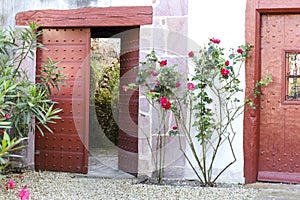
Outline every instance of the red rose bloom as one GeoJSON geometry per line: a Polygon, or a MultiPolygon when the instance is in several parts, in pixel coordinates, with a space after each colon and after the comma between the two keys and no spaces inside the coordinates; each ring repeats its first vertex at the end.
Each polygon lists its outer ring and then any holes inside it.
{"type": "Polygon", "coordinates": [[[237,48],[237,52],[241,54],[243,53],[243,51],[240,47],[238,50],[237,48]]]}
{"type": "Polygon", "coordinates": [[[166,66],[167,64],[167,60],[163,60],[159,62],[160,64],[160,66],[166,66]]]}
{"type": "Polygon", "coordinates": [[[194,57],[194,52],[192,51],[191,50],[188,54],[189,57],[194,57]]]}
{"type": "Polygon", "coordinates": [[[171,106],[171,104],[166,97],[161,97],[160,99],[160,103],[163,108],[165,109],[169,109],[171,106]]]}
{"type": "Polygon", "coordinates": [[[228,60],[225,62],[226,67],[227,66],[229,66],[229,64],[230,64],[228,60]]]}
{"type": "Polygon", "coordinates": [[[219,39],[211,38],[210,40],[212,43],[219,44],[221,41],[219,39]]]}
{"type": "Polygon", "coordinates": [[[226,77],[226,75],[227,77],[230,71],[228,69],[224,68],[222,68],[221,71],[222,76],[226,77]]]}
{"type": "Polygon", "coordinates": [[[173,129],[174,131],[178,129],[177,126],[173,126],[173,129]]]}

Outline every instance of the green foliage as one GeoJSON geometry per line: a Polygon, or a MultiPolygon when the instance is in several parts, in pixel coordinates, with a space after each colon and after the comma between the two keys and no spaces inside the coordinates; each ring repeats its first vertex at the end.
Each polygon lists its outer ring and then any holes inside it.
{"type": "MultiPolygon", "coordinates": [[[[118,92],[119,84],[119,74],[120,66],[118,62],[109,66],[101,67],[102,71],[102,74],[95,78],[98,83],[95,89],[95,107],[98,121],[100,125],[103,132],[110,141],[117,145],[118,143],[118,130],[119,128],[115,118],[118,116],[113,114],[118,112],[118,102],[119,96],[118,92]]],[[[93,67],[93,71],[97,72],[99,67],[93,67]]]]}
{"type": "Polygon", "coordinates": [[[12,157],[21,157],[21,156],[11,153],[18,150],[19,150],[25,147],[25,146],[20,145],[22,142],[28,139],[27,137],[17,139],[15,136],[12,140],[10,137],[7,133],[8,132],[4,131],[1,139],[0,140],[0,173],[2,173],[9,164],[9,158],[12,157]]]}
{"type": "Polygon", "coordinates": [[[155,50],[153,50],[146,56],[147,60],[146,62],[141,62],[141,66],[139,66],[138,74],[136,79],[136,83],[134,83],[127,85],[128,89],[132,89],[137,87],[138,85],[142,85],[146,87],[147,94],[145,94],[152,103],[157,102],[159,103],[161,97],[168,97],[166,98],[172,97],[174,93],[178,91],[178,87],[176,87],[176,84],[181,83],[183,77],[180,73],[176,71],[177,64],[170,66],[160,66],[160,62],[155,53],[155,50]]]}
{"type": "Polygon", "coordinates": [[[63,69],[56,66],[60,63],[59,62],[53,63],[52,59],[49,56],[48,58],[48,62],[44,62],[44,65],[41,66],[40,73],[41,74],[37,75],[37,79],[39,80],[37,84],[38,84],[40,88],[42,88],[45,92],[46,90],[48,94],[51,95],[51,89],[53,88],[57,88],[59,92],[60,88],[60,84],[65,85],[64,79],[65,81],[66,77],[66,74],[64,74],[61,72],[62,70],[63,69]]]}
{"type": "Polygon", "coordinates": [[[268,86],[273,80],[272,81],[272,76],[268,74],[267,74],[264,79],[262,79],[258,81],[256,81],[255,87],[253,93],[253,95],[255,98],[259,96],[262,97],[262,95],[260,89],[262,87],[268,86]]]}
{"type": "Polygon", "coordinates": [[[235,49],[231,49],[227,60],[225,59],[224,52],[225,49],[210,41],[208,44],[208,48],[206,47],[201,48],[197,54],[193,57],[193,61],[195,64],[194,76],[192,77],[192,81],[196,82],[196,87],[195,94],[193,98],[194,105],[193,106],[195,120],[193,126],[197,128],[198,132],[196,136],[201,143],[205,142],[211,138],[214,132],[218,132],[221,136],[227,131],[228,123],[230,123],[237,117],[239,113],[238,111],[243,108],[243,104],[236,104],[240,101],[236,97],[237,94],[243,91],[240,87],[240,79],[239,81],[240,70],[243,62],[248,56],[248,52],[250,49],[251,45],[247,44],[238,47],[242,50],[242,53],[238,53],[235,49]],[[222,72],[222,70],[228,72],[228,74],[222,72]],[[234,112],[228,112],[228,110],[234,110],[234,112]]]}
{"type": "Polygon", "coordinates": [[[42,127],[48,131],[52,132],[47,125],[49,123],[55,123],[54,120],[59,118],[58,113],[62,110],[58,108],[54,108],[55,102],[50,99],[51,88],[55,87],[59,90],[60,89],[59,84],[63,83],[65,76],[60,73],[60,69],[56,67],[57,63],[53,63],[51,59],[49,58],[47,63],[42,67],[41,75],[37,77],[37,84],[30,82],[27,71],[21,70],[22,63],[27,59],[32,59],[36,49],[44,46],[37,41],[42,32],[37,30],[39,27],[32,22],[27,29],[17,30],[0,30],[0,46],[1,48],[0,55],[0,111],[2,116],[6,115],[6,119],[0,118],[2,125],[10,121],[10,126],[4,127],[1,128],[14,128],[14,134],[20,136],[24,136],[33,128],[31,122],[32,116],[36,117],[36,126],[38,131],[43,135],[44,133],[42,127]]]}

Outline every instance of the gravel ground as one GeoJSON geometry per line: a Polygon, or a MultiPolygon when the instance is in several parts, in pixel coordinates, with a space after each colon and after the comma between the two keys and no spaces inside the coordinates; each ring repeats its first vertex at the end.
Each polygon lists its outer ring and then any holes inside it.
{"type": "Polygon", "coordinates": [[[11,174],[1,180],[2,184],[4,184],[10,179],[14,180],[16,184],[16,188],[9,190],[1,189],[0,199],[10,200],[19,199],[18,193],[25,184],[30,193],[30,200],[92,200],[103,200],[124,199],[128,200],[133,199],[141,199],[145,200],[149,199],[170,200],[176,199],[219,200],[244,200],[254,199],[260,190],[256,189],[250,188],[245,188],[241,185],[223,185],[213,188],[188,185],[182,185],[178,186],[170,185],[141,184],[137,184],[137,179],[109,179],[88,177],[76,174],[56,172],[33,172],[32,171],[23,173],[21,178],[18,174],[11,174]]]}

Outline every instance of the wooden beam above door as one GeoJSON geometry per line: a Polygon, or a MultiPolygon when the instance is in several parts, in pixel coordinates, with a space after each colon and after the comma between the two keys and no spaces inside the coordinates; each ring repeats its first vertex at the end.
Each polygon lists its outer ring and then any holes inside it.
{"type": "Polygon", "coordinates": [[[16,25],[25,25],[29,22],[35,22],[43,27],[93,27],[118,26],[138,26],[143,25],[152,24],[152,6],[127,6],[125,7],[119,7],[85,8],[74,9],[68,10],[38,10],[22,12],[16,15],[16,25]]]}

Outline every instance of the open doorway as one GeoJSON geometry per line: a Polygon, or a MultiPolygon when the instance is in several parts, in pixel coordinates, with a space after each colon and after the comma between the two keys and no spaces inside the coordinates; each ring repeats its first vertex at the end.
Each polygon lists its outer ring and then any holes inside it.
{"type": "Polygon", "coordinates": [[[90,120],[89,125],[89,167],[88,174],[103,177],[130,177],[130,175],[123,172],[118,169],[118,137],[119,125],[118,127],[119,99],[120,71],[120,58],[121,38],[99,38],[91,37],[90,62],[90,109],[89,116],[90,120]]]}
{"type": "Polygon", "coordinates": [[[90,64],[91,68],[90,71],[91,75],[90,88],[90,121],[89,144],[89,148],[90,150],[98,148],[116,148],[118,141],[118,112],[119,90],[120,64],[119,60],[120,50],[120,39],[112,38],[91,38],[90,64]]]}

